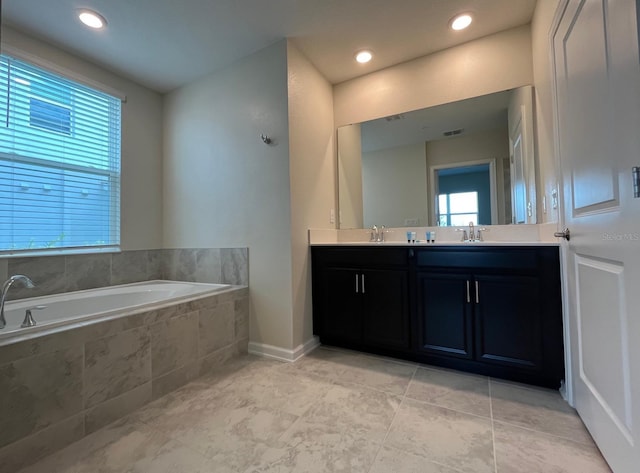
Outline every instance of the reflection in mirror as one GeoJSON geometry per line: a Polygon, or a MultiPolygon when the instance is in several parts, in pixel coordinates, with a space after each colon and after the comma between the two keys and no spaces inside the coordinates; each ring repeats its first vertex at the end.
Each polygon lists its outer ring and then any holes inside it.
{"type": "Polygon", "coordinates": [[[533,164],[533,145],[531,107],[532,88],[529,86],[338,128],[338,155],[340,228],[360,228],[383,224],[389,227],[467,225],[471,221],[479,225],[514,223],[518,214],[517,223],[535,223],[535,199],[535,168],[533,164]]]}
{"type": "Polygon", "coordinates": [[[437,197],[437,226],[464,226],[471,222],[475,225],[491,225],[492,205],[492,182],[495,178],[495,173],[492,180],[492,167],[489,163],[464,166],[442,168],[435,171],[435,193],[437,197]]]}

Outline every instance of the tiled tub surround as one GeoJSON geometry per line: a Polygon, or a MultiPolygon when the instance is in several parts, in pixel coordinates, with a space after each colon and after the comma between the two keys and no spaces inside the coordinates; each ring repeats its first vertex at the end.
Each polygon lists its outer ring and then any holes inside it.
{"type": "Polygon", "coordinates": [[[109,320],[83,324],[78,327],[0,346],[0,472],[10,473],[95,431],[139,407],[170,392],[247,351],[249,310],[248,287],[234,287],[212,295],[186,299],[172,305],[160,304],[109,320]]]}
{"type": "Polygon", "coordinates": [[[9,300],[40,296],[157,279],[240,285],[248,285],[248,248],[191,248],[189,249],[162,249],[123,251],[119,253],[88,254],[27,257],[14,257],[0,260],[0,280],[4,281],[12,274],[23,274],[29,276],[37,286],[31,290],[16,284],[12,287],[8,295],[9,300]]]}

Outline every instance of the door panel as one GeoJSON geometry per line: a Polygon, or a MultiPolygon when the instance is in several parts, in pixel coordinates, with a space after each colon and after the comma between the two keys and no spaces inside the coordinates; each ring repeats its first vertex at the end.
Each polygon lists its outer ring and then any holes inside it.
{"type": "Polygon", "coordinates": [[[628,324],[626,312],[620,303],[624,300],[624,266],[619,263],[602,261],[576,255],[575,266],[577,297],[577,317],[579,377],[588,389],[587,395],[593,396],[606,411],[619,429],[627,438],[631,440],[631,394],[630,389],[628,324]],[[621,298],[611,298],[611,294],[620,294],[621,298]]]}
{"type": "Polygon", "coordinates": [[[404,270],[365,270],[361,272],[364,277],[363,312],[363,342],[390,348],[405,349],[409,348],[408,272],[404,270]]]}
{"type": "Polygon", "coordinates": [[[636,0],[570,0],[561,2],[558,21],[553,30],[553,42],[557,139],[563,186],[561,226],[571,229],[571,241],[562,243],[565,278],[565,331],[570,353],[570,384],[574,405],[615,473],[637,473],[640,459],[640,345],[637,341],[640,331],[640,247],[640,199],[633,199],[631,183],[631,167],[640,165],[640,78],[636,0]]]}
{"type": "Polygon", "coordinates": [[[542,370],[542,347],[540,293],[538,279],[534,277],[510,276],[484,276],[480,275],[475,277],[478,284],[478,296],[475,300],[475,317],[476,359],[489,363],[535,370],[542,370]]]}
{"type": "Polygon", "coordinates": [[[472,279],[470,275],[452,275],[437,273],[418,273],[418,288],[419,350],[428,353],[440,354],[468,359],[473,359],[472,342],[472,321],[471,317],[472,279]]]}
{"type": "Polygon", "coordinates": [[[582,119],[568,121],[561,139],[570,142],[574,153],[580,157],[573,164],[570,176],[571,192],[573,196],[572,208],[575,216],[589,212],[616,209],[618,202],[617,171],[608,158],[610,148],[612,111],[608,88],[601,85],[607,83],[609,59],[607,33],[607,27],[604,15],[604,7],[601,1],[587,1],[580,4],[573,22],[562,37],[563,60],[559,73],[563,75],[569,115],[582,119]],[[585,129],[590,130],[588,134],[584,133],[585,129]]]}
{"type": "Polygon", "coordinates": [[[321,292],[324,298],[322,302],[323,314],[322,319],[321,336],[337,341],[360,342],[362,338],[362,312],[359,275],[355,269],[333,268],[326,268],[322,274],[324,288],[321,292]]]}

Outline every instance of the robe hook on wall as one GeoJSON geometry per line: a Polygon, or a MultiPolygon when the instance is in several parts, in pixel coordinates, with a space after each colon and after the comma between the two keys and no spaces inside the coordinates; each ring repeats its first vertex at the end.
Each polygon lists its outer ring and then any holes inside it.
{"type": "Polygon", "coordinates": [[[265,134],[261,134],[261,138],[264,143],[268,145],[272,143],[272,139],[266,135],[265,134]]]}

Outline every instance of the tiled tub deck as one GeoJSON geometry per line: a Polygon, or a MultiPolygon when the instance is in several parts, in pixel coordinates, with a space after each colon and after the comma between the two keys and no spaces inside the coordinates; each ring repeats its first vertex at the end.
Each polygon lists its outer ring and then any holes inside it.
{"type": "Polygon", "coordinates": [[[113,319],[82,324],[74,328],[47,333],[37,337],[0,346],[0,472],[11,473],[95,431],[141,406],[178,388],[234,357],[247,352],[249,332],[249,310],[248,287],[233,286],[215,294],[191,299],[170,305],[162,304],[113,319]]]}

